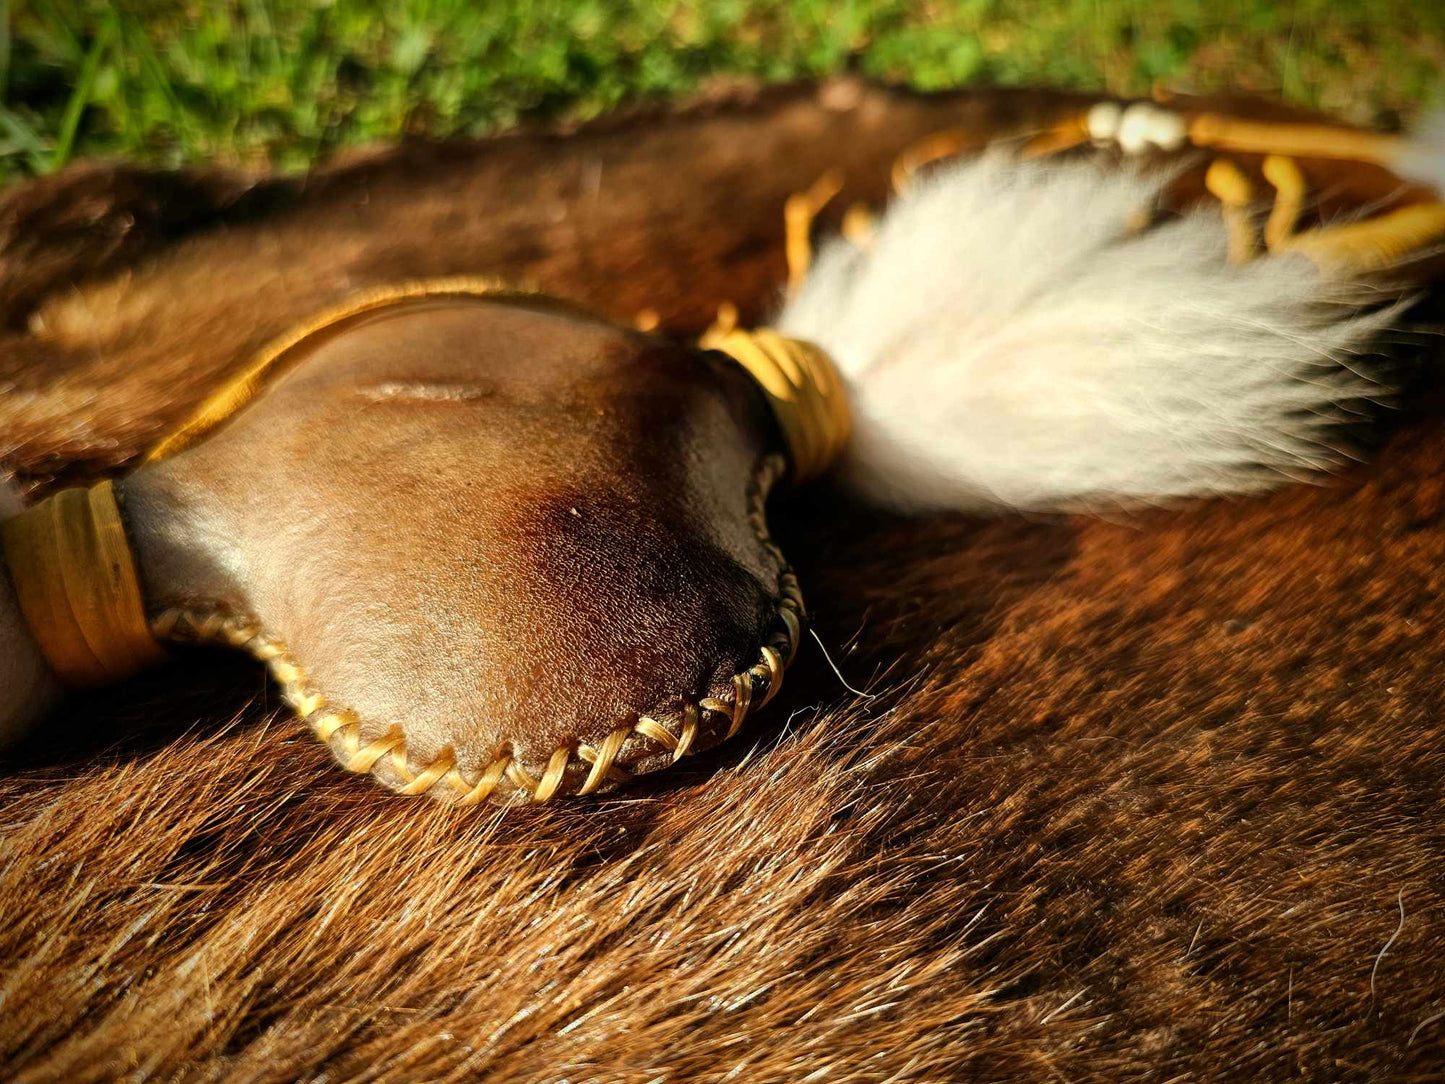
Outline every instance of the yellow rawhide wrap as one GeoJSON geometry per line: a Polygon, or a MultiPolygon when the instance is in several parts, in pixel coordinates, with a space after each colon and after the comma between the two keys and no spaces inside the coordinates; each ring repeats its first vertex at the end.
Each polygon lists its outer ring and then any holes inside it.
{"type": "Polygon", "coordinates": [[[760,385],[779,424],[786,443],[794,483],[821,475],[839,456],[849,435],[851,420],[846,391],[836,367],[826,353],[813,344],[785,336],[767,327],[751,331],[737,330],[715,331],[705,334],[698,345],[725,353],[738,362],[760,385]]]}
{"type": "Polygon", "coordinates": [[[164,654],[148,629],[135,563],[110,480],[89,488],[70,488],[57,493],[0,524],[0,538],[22,612],[42,652],[59,678],[70,685],[91,686],[118,680],[161,660],[164,654]]]}

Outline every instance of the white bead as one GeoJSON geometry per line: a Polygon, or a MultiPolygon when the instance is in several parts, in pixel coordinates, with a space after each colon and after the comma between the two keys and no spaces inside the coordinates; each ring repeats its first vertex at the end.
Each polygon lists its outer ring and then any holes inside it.
{"type": "Polygon", "coordinates": [[[1086,127],[1092,141],[1109,142],[1114,140],[1118,132],[1122,110],[1119,104],[1111,101],[1096,103],[1086,114],[1086,127]]]}
{"type": "Polygon", "coordinates": [[[1124,112],[1118,129],[1117,138],[1118,144],[1125,154],[1133,156],[1145,153],[1151,146],[1149,136],[1153,107],[1144,103],[1129,106],[1124,112]]]}
{"type": "Polygon", "coordinates": [[[1187,141],[1188,133],[1187,125],[1183,116],[1175,112],[1162,109],[1156,109],[1152,112],[1146,138],[1165,151],[1176,151],[1183,147],[1187,141]]]}

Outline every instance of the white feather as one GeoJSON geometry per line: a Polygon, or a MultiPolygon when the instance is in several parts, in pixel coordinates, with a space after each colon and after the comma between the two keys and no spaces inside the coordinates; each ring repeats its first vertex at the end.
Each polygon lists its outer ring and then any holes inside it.
{"type": "Polygon", "coordinates": [[[1231,266],[1219,213],[1204,211],[1138,233],[1129,222],[1156,204],[1163,181],[1088,163],[1028,163],[988,155],[940,171],[895,202],[882,219],[867,254],[839,240],[824,248],[803,288],[785,306],[776,324],[788,334],[817,342],[835,358],[851,387],[856,427],[843,468],[846,478],[874,499],[901,508],[1052,509],[1257,490],[1290,475],[1325,468],[1340,460],[1328,432],[1342,405],[1380,390],[1349,367],[1396,311],[1360,315],[1347,288],[1325,279],[1301,256],[1231,266]]]}
{"type": "Polygon", "coordinates": [[[1441,107],[1430,114],[1414,131],[1407,142],[1404,149],[1391,164],[1395,172],[1408,179],[1432,187],[1445,196],[1445,107],[1441,107]]]}

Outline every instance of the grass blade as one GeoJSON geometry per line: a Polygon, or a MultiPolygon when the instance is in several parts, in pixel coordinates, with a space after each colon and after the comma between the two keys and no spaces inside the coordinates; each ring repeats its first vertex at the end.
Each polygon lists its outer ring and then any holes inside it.
{"type": "Polygon", "coordinates": [[[79,77],[62,116],[49,166],[52,172],[62,167],[69,159],[84,110],[88,104],[103,60],[115,35],[115,22],[107,19],[101,26],[85,57],[79,77]]]}

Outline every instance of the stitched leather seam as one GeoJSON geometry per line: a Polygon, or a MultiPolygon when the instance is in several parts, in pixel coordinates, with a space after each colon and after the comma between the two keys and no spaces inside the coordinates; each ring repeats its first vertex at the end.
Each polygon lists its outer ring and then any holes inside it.
{"type": "Polygon", "coordinates": [[[704,714],[719,714],[729,719],[724,741],[737,733],[749,712],[767,704],[781,687],[783,674],[798,646],[804,608],[798,580],[771,536],[766,519],[767,494],[787,470],[782,456],[772,455],[761,460],[749,486],[749,522],[762,549],[777,563],[779,595],[774,625],[755,665],[733,676],[731,699],[707,697],[683,706],[680,720],[669,723],[641,713],[634,722],[616,727],[598,745],[561,746],[554,750],[540,778],[534,776],[508,752],[500,752],[473,781],[462,776],[449,745],[425,767],[412,768],[401,727],[395,726],[374,740],[362,741],[361,722],[354,712],[330,705],[282,641],[265,634],[255,623],[218,609],[168,608],[151,623],[157,640],[220,643],[244,650],[267,665],[287,703],[331,749],[346,770],[365,774],[386,763],[401,782],[397,792],[413,796],[433,791],[462,805],[475,805],[496,794],[504,779],[539,803],[557,795],[569,767],[580,761],[589,771],[575,794],[592,794],[605,780],[625,781],[632,776],[615,762],[628,740],[638,736],[661,747],[675,762],[692,751],[704,714]]]}

